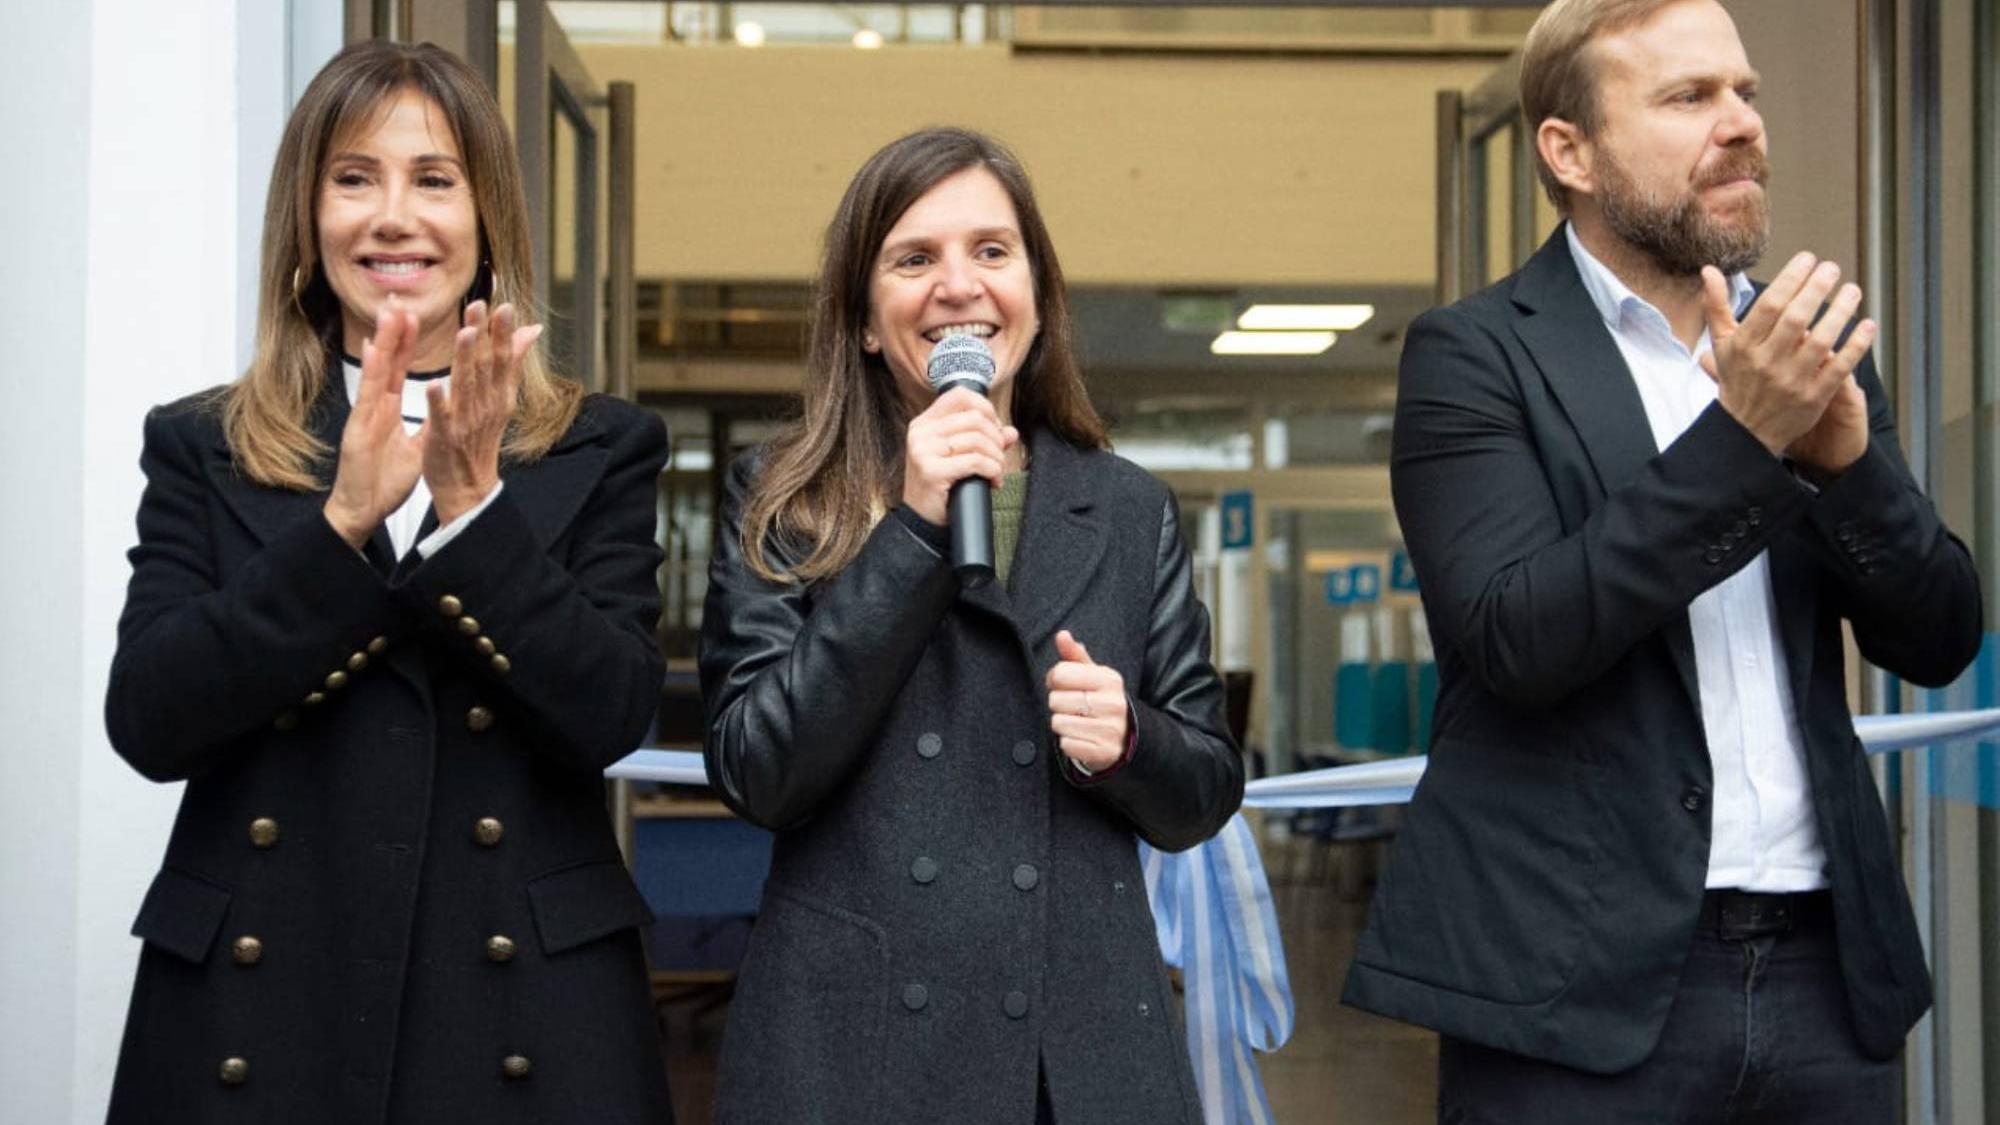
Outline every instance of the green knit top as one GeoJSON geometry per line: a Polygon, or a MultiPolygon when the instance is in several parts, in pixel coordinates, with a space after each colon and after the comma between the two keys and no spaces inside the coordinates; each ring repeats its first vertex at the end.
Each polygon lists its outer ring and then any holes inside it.
{"type": "Polygon", "coordinates": [[[1008,577],[1014,557],[1027,491],[1027,470],[1003,475],[1001,487],[991,496],[996,576],[1003,585],[1008,577]]]}

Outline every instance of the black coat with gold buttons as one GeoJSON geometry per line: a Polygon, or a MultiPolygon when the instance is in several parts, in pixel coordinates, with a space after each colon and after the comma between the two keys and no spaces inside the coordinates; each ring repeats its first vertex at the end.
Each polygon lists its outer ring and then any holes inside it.
{"type": "MultiPolygon", "coordinates": [[[[601,770],[639,743],[658,699],[655,495],[666,439],[658,419],[611,398],[589,397],[570,431],[538,462],[502,465],[503,488],[493,503],[432,558],[391,563],[386,535],[355,553],[320,515],[325,496],[258,487],[236,473],[212,393],[153,411],[146,423],[138,541],[106,706],[112,745],[147,778],[188,782],[165,857],[132,930],[144,942],[110,1109],[111,1123],[647,1122],[670,1118],[638,931],[650,916],[622,864],[605,808],[601,770]]],[[[347,414],[337,375],[318,402],[313,429],[332,445],[347,414]]]]}
{"type": "MultiPolygon", "coordinates": [[[[1035,1120],[1038,1076],[1045,1073],[1055,1120],[1093,1125],[1198,1125],[1202,1117],[1137,858],[1137,837],[1172,850],[1213,834],[1241,803],[1243,767],[1225,727],[1221,684],[1209,660],[1209,631],[1168,489],[1127,461],[1035,431],[1025,510],[1009,582],[962,590],[947,560],[896,514],[882,520],[853,562],[834,578],[803,587],[765,582],[745,564],[740,518],[755,470],[748,458],[733,467],[716,539],[701,650],[709,774],[734,810],[778,832],[770,876],[727,1024],[716,1109],[719,1124],[1028,1125],[1035,1120]],[[1057,660],[1052,636],[1064,627],[1125,679],[1138,741],[1122,768],[1088,779],[1068,768],[1050,733],[1043,677],[1057,660]]],[[[797,555],[773,542],[779,563],[797,555]]]]}

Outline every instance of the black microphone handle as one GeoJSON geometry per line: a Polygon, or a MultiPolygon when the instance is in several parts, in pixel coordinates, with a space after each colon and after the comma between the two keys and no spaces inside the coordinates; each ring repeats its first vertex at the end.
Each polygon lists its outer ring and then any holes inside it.
{"type": "Polygon", "coordinates": [[[949,518],[952,564],[963,587],[971,588],[980,586],[991,580],[995,574],[991,506],[991,486],[984,477],[970,477],[954,483],[949,491],[949,518]]]}
{"type": "MultiPolygon", "coordinates": [[[[963,587],[975,588],[991,580],[995,576],[991,506],[991,485],[982,477],[971,477],[956,482],[950,489],[948,500],[948,520],[951,537],[952,565],[963,587]]],[[[984,397],[987,392],[988,379],[947,379],[936,391],[941,395],[959,387],[964,387],[984,397]]]]}

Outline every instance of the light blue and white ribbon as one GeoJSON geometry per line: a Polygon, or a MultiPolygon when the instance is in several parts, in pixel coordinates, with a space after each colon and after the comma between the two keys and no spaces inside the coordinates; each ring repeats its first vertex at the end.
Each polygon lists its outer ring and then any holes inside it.
{"type": "Polygon", "coordinates": [[[1213,838],[1181,853],[1167,853],[1139,844],[1142,865],[1164,961],[1184,970],[1187,1042],[1206,1122],[1270,1125],[1272,1117],[1251,1050],[1273,1051],[1288,1040],[1293,1026],[1294,1009],[1274,906],[1252,831],[1239,813],[1213,838]]]}

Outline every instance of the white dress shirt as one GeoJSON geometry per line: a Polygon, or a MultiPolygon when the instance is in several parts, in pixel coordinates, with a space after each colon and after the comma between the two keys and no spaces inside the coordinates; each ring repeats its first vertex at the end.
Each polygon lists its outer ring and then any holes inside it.
{"type": "MultiPolygon", "coordinates": [[[[408,553],[413,543],[422,558],[429,559],[460,534],[499,494],[505,483],[499,483],[473,508],[417,542],[417,534],[432,506],[432,498],[427,482],[420,475],[412,492],[402,505],[384,521],[397,559],[408,553]]],[[[432,375],[409,374],[404,383],[402,413],[406,433],[414,433],[428,416],[427,387],[437,385],[449,389],[449,371],[432,375]]],[[[361,370],[357,363],[343,357],[343,371],[348,402],[352,407],[360,386],[361,370]]]]}
{"type": "MultiPolygon", "coordinates": [[[[1767,553],[1760,552],[1748,565],[1694,599],[1687,611],[1692,633],[1701,715],[1713,771],[1712,835],[1706,886],[1766,892],[1793,892],[1825,888],[1825,856],[1818,837],[1785,654],[1778,632],[1767,553]]],[[[1717,398],[1717,387],[1697,362],[1713,346],[1706,329],[1693,352],[1679,342],[1662,312],[1638,296],[1589,253],[1571,227],[1565,231],[1585,287],[1624,358],[1642,402],[1658,450],[1668,449],[1717,398]]],[[[1741,317],[1755,293],[1740,272],[1729,279],[1733,309],[1741,317]]]]}

